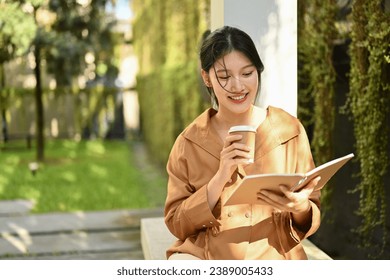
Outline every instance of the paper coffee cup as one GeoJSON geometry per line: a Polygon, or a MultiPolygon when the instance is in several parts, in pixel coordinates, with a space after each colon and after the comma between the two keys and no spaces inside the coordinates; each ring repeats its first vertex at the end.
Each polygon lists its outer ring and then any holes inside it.
{"type": "Polygon", "coordinates": [[[237,142],[242,143],[249,147],[250,147],[250,159],[248,159],[248,162],[252,163],[254,162],[255,144],[256,128],[252,126],[244,125],[240,125],[238,126],[234,126],[229,129],[229,134],[238,134],[242,135],[242,139],[237,141],[237,142]]]}

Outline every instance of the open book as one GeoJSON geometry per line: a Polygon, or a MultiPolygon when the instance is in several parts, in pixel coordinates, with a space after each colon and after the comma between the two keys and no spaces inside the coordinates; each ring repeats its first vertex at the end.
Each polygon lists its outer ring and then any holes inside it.
{"type": "Polygon", "coordinates": [[[305,186],[305,182],[308,182],[319,175],[321,178],[316,187],[315,190],[321,189],[342,166],[354,156],[352,153],[345,156],[330,161],[319,166],[304,174],[263,174],[249,175],[245,176],[235,191],[226,202],[225,205],[243,204],[258,204],[257,194],[260,190],[265,189],[276,192],[281,192],[279,186],[282,185],[289,186],[292,191],[296,191],[305,186]]]}

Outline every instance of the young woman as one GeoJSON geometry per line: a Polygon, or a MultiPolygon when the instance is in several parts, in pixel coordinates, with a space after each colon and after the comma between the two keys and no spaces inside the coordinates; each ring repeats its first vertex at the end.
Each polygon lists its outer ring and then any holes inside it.
{"type": "Polygon", "coordinates": [[[284,186],[280,186],[283,195],[267,191],[260,191],[257,198],[263,202],[258,204],[223,205],[245,175],[261,173],[290,173],[305,172],[314,168],[309,142],[305,131],[299,120],[280,109],[275,107],[261,108],[254,105],[260,88],[263,65],[252,40],[247,34],[237,28],[226,26],[213,32],[203,41],[200,52],[201,74],[214,106],[197,117],[178,137],[173,147],[167,165],[168,179],[168,190],[165,208],[165,221],[168,228],[179,239],[167,250],[167,258],[172,259],[308,259],[300,241],[314,233],[320,225],[320,191],[313,191],[319,178],[314,179],[298,192],[291,192],[284,186]],[[250,125],[256,127],[256,136],[255,159],[253,163],[248,162],[250,148],[237,142],[242,136],[228,134],[229,128],[236,125],[250,125]]]}

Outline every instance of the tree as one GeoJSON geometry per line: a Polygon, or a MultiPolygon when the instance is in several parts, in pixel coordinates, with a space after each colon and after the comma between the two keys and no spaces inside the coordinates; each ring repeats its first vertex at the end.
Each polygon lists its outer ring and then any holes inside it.
{"type": "Polygon", "coordinates": [[[13,1],[0,1],[0,107],[2,122],[3,141],[7,142],[8,138],[6,115],[9,92],[5,90],[4,64],[16,57],[24,55],[29,49],[31,43],[35,36],[37,28],[33,15],[24,11],[21,7],[21,2],[13,1]]]}
{"type": "MultiPolygon", "coordinates": [[[[56,14],[56,20],[51,27],[52,31],[55,35],[52,44],[47,52],[48,72],[53,74],[57,83],[57,93],[68,91],[76,94],[80,88],[74,84],[75,78],[84,74],[86,69],[94,69],[92,80],[97,80],[103,76],[107,79],[112,69],[116,78],[115,66],[112,57],[114,44],[111,29],[115,21],[107,16],[105,9],[108,0],[83,1],[68,1],[51,0],[49,3],[49,9],[56,14]],[[87,55],[90,59],[86,59],[87,55]]],[[[92,122],[108,94],[107,82],[102,93],[99,92],[98,100],[87,110],[89,112],[84,123],[81,125],[82,129],[88,133],[83,133],[88,139],[91,129],[92,122]]],[[[115,1],[110,1],[114,4],[115,1]]]]}
{"type": "MultiPolygon", "coordinates": [[[[0,51],[0,64],[12,59],[18,54],[22,55],[29,51],[33,52],[35,59],[35,65],[34,72],[36,80],[35,96],[36,112],[36,133],[37,161],[44,161],[44,114],[42,80],[41,82],[42,72],[46,70],[56,78],[57,92],[64,88],[77,92],[77,86],[73,82],[78,76],[83,75],[87,65],[85,57],[87,53],[93,53],[96,58],[94,64],[105,63],[107,69],[114,69],[111,57],[113,47],[110,32],[113,21],[106,18],[105,7],[109,0],[60,0],[20,0],[18,1],[2,1],[0,5],[0,40],[1,44],[0,51]],[[42,61],[46,61],[47,68],[41,68],[42,61]]],[[[2,115],[5,115],[5,93],[1,92],[1,103],[2,115]]],[[[116,71],[110,71],[114,76],[116,71]]],[[[116,1],[110,0],[114,5],[116,1]]],[[[5,83],[2,82],[2,89],[5,83]]]]}

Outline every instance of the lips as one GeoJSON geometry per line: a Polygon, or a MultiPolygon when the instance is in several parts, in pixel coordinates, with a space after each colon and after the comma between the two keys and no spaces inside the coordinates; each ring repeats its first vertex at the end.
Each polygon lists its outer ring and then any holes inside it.
{"type": "Polygon", "coordinates": [[[232,100],[235,103],[241,103],[245,101],[247,96],[248,96],[248,93],[245,94],[230,96],[227,97],[232,100]]]}

